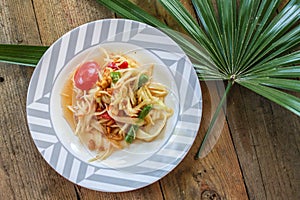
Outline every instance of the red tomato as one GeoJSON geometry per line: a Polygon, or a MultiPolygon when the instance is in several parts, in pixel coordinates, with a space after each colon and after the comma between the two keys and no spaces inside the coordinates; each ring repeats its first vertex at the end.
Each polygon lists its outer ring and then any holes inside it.
{"type": "Polygon", "coordinates": [[[126,61],[122,62],[119,66],[120,69],[124,69],[128,68],[128,63],[129,62],[126,61]]]}
{"type": "Polygon", "coordinates": [[[86,62],[80,66],[75,73],[74,78],[75,86],[80,89],[83,90],[88,90],[92,88],[97,81],[98,79],[98,71],[100,67],[99,66],[96,62],[86,62]]]}

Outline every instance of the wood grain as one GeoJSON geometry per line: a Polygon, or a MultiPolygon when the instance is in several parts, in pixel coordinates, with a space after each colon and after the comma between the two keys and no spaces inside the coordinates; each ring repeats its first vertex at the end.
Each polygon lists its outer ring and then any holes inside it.
{"type": "Polygon", "coordinates": [[[105,18],[111,18],[115,15],[110,11],[106,9],[93,0],[42,0],[44,1],[37,0],[33,0],[33,3],[37,21],[40,33],[41,40],[43,45],[50,45],[65,33],[78,26],[88,22],[105,18]]]}
{"type": "Polygon", "coordinates": [[[21,0],[12,1],[6,0],[2,0],[0,3],[0,35],[1,33],[0,42],[3,43],[24,44],[28,43],[37,45],[40,44],[39,37],[38,28],[37,26],[33,8],[32,9],[32,4],[30,0],[21,1],[21,0]]]}
{"type": "Polygon", "coordinates": [[[228,115],[228,119],[234,142],[237,152],[250,199],[299,199],[300,195],[298,190],[300,187],[300,175],[299,170],[300,166],[299,155],[299,117],[295,116],[281,107],[272,103],[244,88],[236,87],[231,91],[231,95],[229,99],[228,115]]]}
{"type": "MultiPolygon", "coordinates": [[[[5,64],[0,63],[0,88],[0,199],[109,199],[113,200],[124,199],[204,199],[300,199],[300,139],[299,135],[300,125],[300,118],[246,89],[236,86],[234,87],[228,100],[227,121],[222,129],[222,133],[216,146],[204,159],[194,160],[194,156],[209,124],[213,109],[219,100],[218,88],[213,85],[208,89],[206,83],[201,83],[203,95],[203,117],[198,135],[194,144],[184,160],[174,170],[161,180],[147,187],[134,191],[122,193],[108,193],[92,191],[73,184],[54,171],[44,160],[36,148],[31,138],[26,121],[26,98],[29,82],[34,68],[5,64]]],[[[0,43],[49,45],[65,33],[73,28],[90,21],[106,18],[111,18],[116,15],[93,0],[0,0],[0,43]]],[[[164,21],[173,28],[183,31],[159,4],[157,0],[131,0],[141,7],[164,21]]],[[[189,0],[181,0],[187,9],[196,17],[189,0]]],[[[284,0],[280,7],[281,10],[288,0],[284,0]]]]}

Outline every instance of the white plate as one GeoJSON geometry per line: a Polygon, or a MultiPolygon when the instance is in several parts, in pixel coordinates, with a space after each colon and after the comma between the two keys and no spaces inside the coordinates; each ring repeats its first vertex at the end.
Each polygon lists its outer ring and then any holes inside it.
{"type": "Polygon", "coordinates": [[[148,25],[135,21],[120,19],[108,19],[88,23],[74,29],[63,36],[48,49],[38,64],[33,74],[29,87],[27,99],[27,118],[32,137],[39,151],[47,162],[60,174],[69,180],[81,186],[98,191],[120,192],[134,190],[148,185],[160,179],[177,166],[187,153],[194,141],[200,124],[202,109],[202,99],[200,86],[195,72],[189,59],[175,42],[162,32],[148,25]],[[174,114],[168,121],[163,133],[153,142],[133,144],[128,148],[114,153],[104,161],[88,162],[95,154],[89,151],[72,132],[62,114],[62,109],[60,105],[60,92],[66,79],[74,68],[83,60],[95,57],[95,49],[102,47],[111,52],[126,54],[136,60],[144,67],[154,63],[154,70],[153,79],[167,86],[169,93],[166,99],[166,104],[174,109],[174,114]]]}

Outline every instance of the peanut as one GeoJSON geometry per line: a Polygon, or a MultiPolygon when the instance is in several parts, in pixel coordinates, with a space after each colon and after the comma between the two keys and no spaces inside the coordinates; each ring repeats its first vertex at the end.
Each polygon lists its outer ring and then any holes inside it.
{"type": "Polygon", "coordinates": [[[92,139],[90,139],[88,145],[89,150],[95,150],[96,146],[96,144],[94,140],[92,139]]]}

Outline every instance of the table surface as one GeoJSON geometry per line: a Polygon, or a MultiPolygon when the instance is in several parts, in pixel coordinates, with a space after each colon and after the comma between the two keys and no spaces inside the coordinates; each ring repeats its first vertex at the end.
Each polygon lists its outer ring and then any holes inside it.
{"type": "MultiPolygon", "coordinates": [[[[225,126],[221,129],[222,133],[217,143],[211,152],[206,157],[194,161],[194,156],[208,126],[213,107],[219,99],[215,84],[208,85],[201,83],[203,94],[203,117],[198,135],[193,146],[185,158],[175,169],[162,179],[142,189],[123,193],[113,193],[97,192],[75,185],[55,172],[44,160],[36,148],[29,132],[26,119],[26,98],[29,81],[35,68],[0,63],[0,109],[0,199],[158,199],[300,199],[300,153],[299,118],[293,114],[246,89],[234,86],[228,99],[225,126]]],[[[97,3],[95,0],[0,0],[0,43],[40,45],[50,45],[62,35],[73,28],[90,21],[107,18],[116,18],[115,14],[97,3]]],[[[133,0],[141,7],[160,18],[174,28],[179,27],[159,5],[158,1],[133,0]]],[[[184,5],[195,17],[190,1],[184,0],[184,5]]]]}

